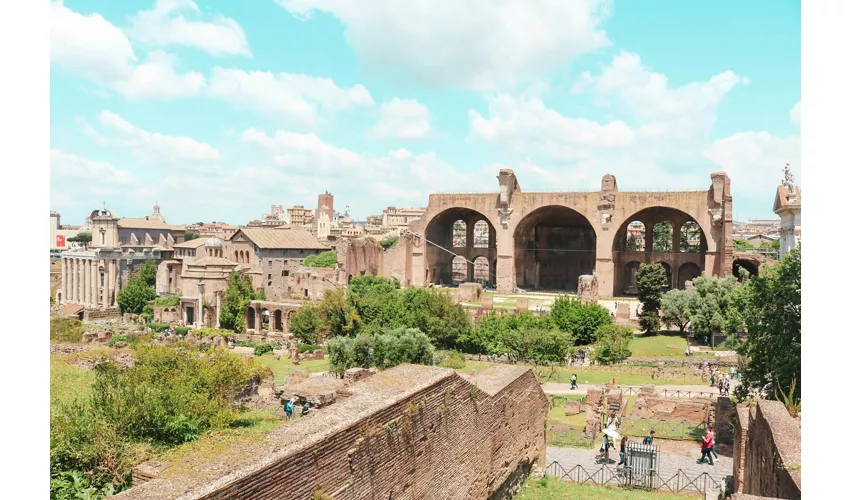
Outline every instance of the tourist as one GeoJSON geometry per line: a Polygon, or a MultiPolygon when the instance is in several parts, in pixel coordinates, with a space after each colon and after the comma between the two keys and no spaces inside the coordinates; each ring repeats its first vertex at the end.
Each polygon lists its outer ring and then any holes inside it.
{"type": "Polygon", "coordinates": [[[612,378],[611,385],[614,386],[616,385],[616,381],[615,378],[612,378]]]}
{"type": "Polygon", "coordinates": [[[305,402],[302,408],[302,417],[308,415],[309,411],[309,403],[305,401],[305,402]]]}
{"type": "Polygon", "coordinates": [[[617,467],[626,466],[626,448],[628,441],[628,436],[623,436],[620,443],[620,461],[617,465],[617,467]]]}
{"type": "Polygon", "coordinates": [[[577,387],[577,375],[574,373],[571,378],[571,389],[576,389],[577,387]]]}
{"type": "Polygon", "coordinates": [[[715,387],[715,375],[712,371],[710,379],[710,387],[715,387]]]}
{"type": "Polygon", "coordinates": [[[686,346],[685,352],[685,356],[687,357],[690,356],[690,350],[689,346],[686,346]]]}
{"type": "Polygon", "coordinates": [[[609,462],[610,458],[609,452],[610,448],[613,448],[613,444],[611,443],[608,434],[603,434],[602,446],[600,449],[600,454],[595,457],[598,464],[601,460],[606,466],[609,462]]]}
{"type": "Polygon", "coordinates": [[[712,455],[714,443],[714,438],[713,434],[710,429],[711,428],[706,428],[706,433],[702,440],[702,446],[701,450],[702,456],[696,463],[704,464],[707,458],[710,465],[714,466],[714,462],[712,458],[712,455]]]}
{"type": "Polygon", "coordinates": [[[651,430],[649,436],[645,437],[643,441],[644,446],[645,445],[652,445],[654,440],[655,432],[654,430],[651,430]]]}
{"type": "Polygon", "coordinates": [[[293,400],[289,400],[285,403],[284,408],[286,418],[292,418],[294,398],[293,400]]]}
{"type": "Polygon", "coordinates": [[[733,378],[735,377],[735,373],[736,371],[735,367],[731,367],[731,378],[733,378]]]}

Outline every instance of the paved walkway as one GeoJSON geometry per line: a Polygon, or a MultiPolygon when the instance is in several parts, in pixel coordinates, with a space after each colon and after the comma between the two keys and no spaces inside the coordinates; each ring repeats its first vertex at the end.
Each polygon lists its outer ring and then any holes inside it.
{"type": "MultiPolygon", "coordinates": [[[[548,382],[542,384],[543,391],[547,394],[552,395],[568,395],[572,394],[581,395],[586,395],[589,386],[585,384],[579,384],[577,389],[572,390],[569,383],[558,383],[548,382]]],[[[710,387],[707,383],[703,385],[654,385],[657,392],[665,391],[696,392],[719,394],[717,387],[710,387]]],[[[632,387],[639,390],[641,386],[617,386],[620,387],[632,387]]],[[[737,381],[732,381],[732,391],[737,384],[737,381]]]]}
{"type": "MultiPolygon", "coordinates": [[[[719,460],[714,460],[714,465],[702,464],[697,464],[696,460],[700,455],[699,445],[694,442],[694,450],[687,455],[661,452],[661,457],[659,463],[659,477],[662,481],[666,481],[677,474],[680,469],[684,473],[679,476],[679,483],[682,487],[689,482],[694,480],[703,473],[707,473],[715,481],[721,485],[726,476],[732,475],[732,457],[720,456],[719,460]]],[[[581,465],[590,476],[596,473],[605,466],[596,463],[595,457],[598,453],[598,449],[547,447],[547,467],[555,461],[568,472],[577,465],[581,465]]],[[[610,471],[614,472],[616,468],[616,462],[620,460],[618,450],[610,452],[610,458],[615,460],[614,464],[609,464],[610,471]]],[[[694,481],[700,484],[695,488],[691,487],[686,489],[697,489],[702,486],[703,481],[694,481]]],[[[712,481],[707,481],[708,485],[713,486],[712,481]]],[[[599,478],[601,474],[594,477],[599,478]]],[[[606,473],[605,478],[609,477],[606,473]]]]}

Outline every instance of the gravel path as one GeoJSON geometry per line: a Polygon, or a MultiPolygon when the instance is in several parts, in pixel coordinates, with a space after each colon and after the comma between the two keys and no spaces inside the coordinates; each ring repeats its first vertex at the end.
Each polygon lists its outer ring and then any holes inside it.
{"type": "MultiPolygon", "coordinates": [[[[585,395],[589,386],[584,384],[579,384],[578,388],[574,390],[570,389],[570,383],[558,383],[548,382],[542,384],[543,391],[547,394],[552,395],[568,395],[572,394],[585,395]]],[[[703,385],[656,385],[654,389],[658,392],[665,390],[669,391],[696,392],[719,394],[719,390],[715,387],[711,387],[707,384],[703,385]]],[[[628,387],[632,387],[639,391],[640,386],[617,386],[623,388],[628,387]]],[[[738,383],[734,380],[732,384],[733,390],[738,383]]]]}

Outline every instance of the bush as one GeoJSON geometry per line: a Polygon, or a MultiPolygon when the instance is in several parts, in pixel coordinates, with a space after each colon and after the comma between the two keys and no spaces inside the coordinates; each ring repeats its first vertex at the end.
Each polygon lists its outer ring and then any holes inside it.
{"type": "Polygon", "coordinates": [[[321,327],[321,323],[316,306],[309,304],[292,314],[290,321],[290,331],[295,337],[306,342],[314,343],[318,342],[319,337],[318,332],[321,327]]]}
{"type": "Polygon", "coordinates": [[[182,335],[187,335],[190,329],[189,327],[179,326],[175,326],[174,329],[176,334],[179,335],[184,336],[182,335]]]}
{"type": "Polygon", "coordinates": [[[388,250],[394,247],[398,240],[398,236],[394,236],[386,238],[385,239],[379,242],[380,246],[385,250],[388,250]]]}
{"type": "Polygon", "coordinates": [[[125,287],[118,292],[116,300],[119,306],[121,313],[129,313],[138,314],[142,313],[148,302],[154,300],[157,296],[155,290],[140,280],[130,280],[126,287],[125,287]]]}
{"type": "Polygon", "coordinates": [[[356,367],[369,368],[373,365],[372,358],[370,340],[368,334],[362,334],[352,338],[346,337],[333,337],[328,343],[327,350],[330,367],[330,371],[338,375],[342,375],[347,369],[356,367]]]}
{"type": "Polygon", "coordinates": [[[298,343],[296,345],[299,351],[299,352],[310,353],[314,352],[314,351],[322,348],[322,346],[315,344],[308,344],[298,343]]]}
{"type": "Polygon", "coordinates": [[[464,368],[466,359],[464,354],[460,352],[456,351],[450,351],[447,353],[445,353],[439,363],[441,367],[456,369],[456,370],[464,368]]]}
{"type": "Polygon", "coordinates": [[[603,326],[599,330],[598,335],[599,339],[596,344],[593,354],[594,358],[598,363],[603,364],[617,363],[631,356],[629,345],[633,337],[633,333],[630,328],[622,325],[612,325],[603,326]]]}
{"type": "Polygon", "coordinates": [[[159,333],[170,328],[170,325],[163,323],[158,323],[152,322],[147,325],[153,332],[158,333],[159,333]]]}
{"type": "Polygon", "coordinates": [[[255,344],[249,341],[238,340],[234,342],[234,346],[248,347],[252,348],[255,347],[255,344]]]}
{"type": "Polygon", "coordinates": [[[269,369],[222,349],[214,349],[205,354],[183,342],[174,346],[139,344],[134,350],[134,365],[123,370],[109,359],[97,364],[90,399],[59,406],[52,412],[50,434],[51,490],[67,491],[75,470],[90,480],[90,487],[100,490],[110,483],[119,488],[129,486],[131,469],[140,460],[138,454],[146,444],[171,446],[192,440],[200,433],[210,429],[224,428],[235,419],[234,396],[254,374],[264,377],[272,373],[269,369]]]}
{"type": "Polygon", "coordinates": [[[126,344],[129,342],[128,337],[121,335],[118,336],[116,336],[112,337],[108,343],[109,348],[110,347],[114,347],[115,343],[122,342],[126,344]]]}
{"type": "Polygon", "coordinates": [[[380,369],[384,369],[406,363],[433,365],[434,361],[435,350],[428,336],[417,329],[401,327],[374,336],[372,340],[372,354],[375,366],[380,369]]]}
{"type": "Polygon", "coordinates": [[[401,296],[400,310],[394,326],[401,326],[418,329],[427,335],[437,347],[444,349],[452,349],[458,347],[461,340],[470,336],[473,327],[469,316],[460,305],[453,304],[447,291],[412,287],[404,290],[401,296]]]}
{"type": "Polygon", "coordinates": [[[596,304],[582,304],[579,300],[564,296],[557,298],[553,304],[551,311],[552,320],[561,330],[572,334],[576,344],[581,345],[591,344],[597,340],[596,333],[601,326],[608,325],[612,322],[609,311],[603,306],[596,304]]]}
{"type": "Polygon", "coordinates": [[[304,265],[308,267],[321,268],[334,268],[337,263],[337,255],[335,251],[327,251],[307,256],[304,261],[304,265]]]}
{"type": "Polygon", "coordinates": [[[50,339],[55,341],[64,342],[77,343],[81,342],[84,331],[81,321],[77,318],[65,317],[55,317],[50,319],[50,339]]]}
{"type": "MultiPolygon", "coordinates": [[[[213,327],[203,327],[201,328],[193,329],[192,332],[195,337],[211,337],[220,336],[228,338],[232,336],[233,332],[228,330],[212,328],[213,327]]],[[[176,327],[174,331],[177,331],[176,327]]]]}
{"type": "Polygon", "coordinates": [[[651,335],[657,334],[660,329],[660,324],[659,311],[661,304],[661,291],[667,280],[665,268],[659,263],[644,263],[640,265],[636,274],[636,282],[638,290],[638,297],[641,303],[641,312],[639,316],[640,324],[644,332],[651,335]]]}
{"type": "Polygon", "coordinates": [[[273,353],[273,345],[270,343],[261,343],[259,344],[255,344],[253,354],[258,357],[262,356],[268,353],[273,353]]]}

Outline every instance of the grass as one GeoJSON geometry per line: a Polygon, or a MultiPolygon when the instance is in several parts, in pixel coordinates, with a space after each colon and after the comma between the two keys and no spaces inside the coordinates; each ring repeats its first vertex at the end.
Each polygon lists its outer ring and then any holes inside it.
{"type": "MultiPolygon", "coordinates": [[[[659,385],[691,385],[704,383],[697,377],[666,377],[662,379],[653,379],[650,373],[655,367],[633,368],[637,371],[642,370],[647,374],[631,374],[612,371],[606,371],[604,367],[596,367],[583,369],[566,366],[559,366],[550,371],[544,368],[538,368],[536,372],[538,380],[542,383],[548,382],[563,383],[568,383],[573,373],[577,374],[579,387],[585,389],[587,385],[598,385],[609,383],[613,377],[619,385],[639,386],[648,384],[659,385]]],[[[474,370],[480,372],[493,364],[483,361],[467,360],[464,368],[456,371],[467,374],[474,370]]]]}
{"type": "Polygon", "coordinates": [[[657,335],[648,336],[642,335],[635,335],[629,347],[634,357],[661,357],[670,356],[685,357],[684,353],[687,346],[687,341],[684,335],[678,332],[662,332],[657,335]]]}
{"type": "Polygon", "coordinates": [[[657,492],[651,492],[610,487],[600,487],[566,482],[551,476],[547,476],[541,479],[528,481],[516,498],[518,500],[559,500],[568,498],[572,500],[651,500],[659,498],[670,500],[686,499],[693,500],[697,494],[677,494],[657,492]]]}
{"type": "Polygon", "coordinates": [[[324,372],[329,370],[330,364],[327,358],[320,360],[313,360],[301,361],[299,365],[294,365],[290,359],[283,357],[276,361],[272,356],[263,356],[256,359],[262,364],[271,368],[274,373],[274,384],[282,384],[291,372],[298,370],[305,370],[310,373],[324,372]]]}
{"type": "Polygon", "coordinates": [[[582,412],[575,415],[569,416],[565,416],[565,400],[578,400],[583,397],[580,395],[569,395],[565,396],[560,396],[556,397],[556,403],[554,407],[549,410],[547,421],[550,424],[561,424],[568,425],[577,429],[582,429],[585,427],[586,413],[582,412]]]}
{"type": "Polygon", "coordinates": [[[70,403],[76,399],[88,397],[91,391],[91,384],[94,380],[94,371],[87,370],[68,364],[68,356],[58,355],[50,355],[50,401],[51,409],[60,405],[70,403]]]}

